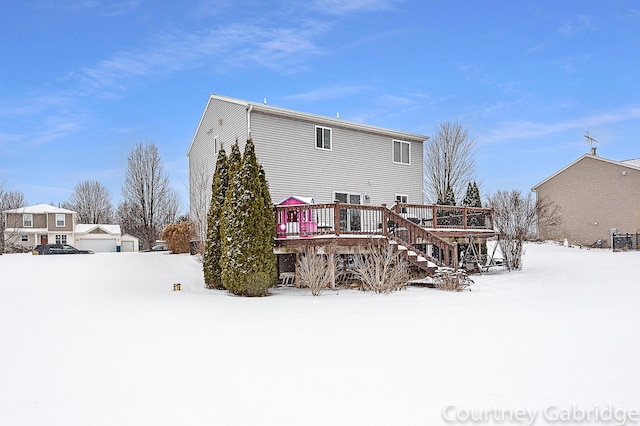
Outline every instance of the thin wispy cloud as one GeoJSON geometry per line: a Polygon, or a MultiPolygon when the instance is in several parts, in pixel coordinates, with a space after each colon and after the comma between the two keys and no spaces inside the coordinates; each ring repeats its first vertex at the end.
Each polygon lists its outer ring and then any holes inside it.
{"type": "Polygon", "coordinates": [[[584,32],[591,32],[595,30],[595,26],[592,24],[591,20],[588,16],[582,15],[578,15],[578,16],[562,23],[558,28],[558,32],[566,36],[572,36],[584,32]]]}
{"type": "Polygon", "coordinates": [[[311,3],[312,8],[327,14],[340,15],[347,13],[379,11],[392,9],[392,8],[403,0],[316,0],[311,3]]]}
{"type": "Polygon", "coordinates": [[[630,107],[628,108],[564,121],[547,123],[527,121],[507,122],[500,126],[483,138],[483,142],[488,143],[495,143],[516,140],[529,139],[547,136],[569,130],[576,130],[584,131],[590,128],[640,118],[640,107],[630,107]]]}
{"type": "Polygon", "coordinates": [[[307,102],[308,101],[321,101],[331,99],[340,99],[359,93],[365,92],[370,89],[368,86],[360,84],[340,83],[334,85],[319,87],[311,91],[290,95],[282,98],[286,100],[307,102]]]}
{"type": "Polygon", "coordinates": [[[196,67],[220,64],[237,68],[249,65],[258,64],[266,68],[287,72],[308,58],[320,54],[323,50],[315,45],[314,38],[327,29],[326,24],[314,21],[304,21],[296,27],[260,29],[259,25],[249,25],[245,23],[237,23],[208,32],[201,33],[179,32],[170,32],[158,35],[153,45],[142,49],[118,52],[94,65],[69,74],[67,79],[77,81],[83,94],[101,93],[103,96],[114,95],[128,87],[133,79],[153,77],[196,67]],[[247,27],[253,27],[254,31],[247,31],[247,27]]]}

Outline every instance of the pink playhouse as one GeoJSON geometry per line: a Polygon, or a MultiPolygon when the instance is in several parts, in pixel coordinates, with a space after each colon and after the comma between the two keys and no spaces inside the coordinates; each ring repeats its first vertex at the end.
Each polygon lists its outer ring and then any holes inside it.
{"type": "MultiPolygon", "coordinates": [[[[311,209],[287,209],[278,212],[277,223],[277,230],[278,238],[285,238],[289,234],[294,234],[304,236],[317,231],[317,223],[313,218],[313,214],[311,209]]],[[[278,203],[278,206],[298,206],[315,204],[314,198],[309,197],[291,196],[278,203]]]]}

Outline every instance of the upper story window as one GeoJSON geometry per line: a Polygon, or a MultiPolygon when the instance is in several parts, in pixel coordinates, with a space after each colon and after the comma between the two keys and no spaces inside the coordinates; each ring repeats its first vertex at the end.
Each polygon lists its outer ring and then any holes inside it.
{"type": "Polygon", "coordinates": [[[332,132],[331,128],[328,128],[320,126],[315,126],[316,132],[316,149],[332,150],[332,132]]]}
{"type": "Polygon", "coordinates": [[[33,215],[31,214],[23,214],[23,227],[33,227],[33,215]]]}
{"type": "Polygon", "coordinates": [[[408,142],[397,140],[393,140],[393,163],[405,164],[410,165],[410,143],[408,142]]]}
{"type": "Polygon", "coordinates": [[[65,227],[65,214],[57,214],[55,215],[56,223],[56,227],[65,227]]]}

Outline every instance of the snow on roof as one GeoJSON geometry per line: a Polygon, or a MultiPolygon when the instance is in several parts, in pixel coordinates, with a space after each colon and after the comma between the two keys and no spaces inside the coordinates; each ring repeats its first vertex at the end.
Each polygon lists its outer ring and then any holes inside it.
{"type": "Polygon", "coordinates": [[[635,158],[637,159],[633,159],[621,161],[623,163],[637,167],[640,167],[640,158],[635,158]]]}
{"type": "Polygon", "coordinates": [[[293,196],[289,196],[284,199],[277,204],[280,205],[288,200],[293,199],[297,200],[305,204],[315,204],[315,201],[313,197],[293,196]]]}
{"type": "Polygon", "coordinates": [[[48,204],[38,204],[36,205],[28,206],[16,209],[8,210],[4,212],[11,213],[29,213],[33,214],[54,213],[58,213],[75,214],[76,212],[66,209],[58,207],[53,206],[48,204]]]}
{"type": "Polygon", "coordinates": [[[121,230],[120,225],[95,224],[94,224],[76,224],[75,228],[75,232],[79,234],[86,234],[90,233],[99,228],[105,232],[111,234],[121,234],[121,230]]]}

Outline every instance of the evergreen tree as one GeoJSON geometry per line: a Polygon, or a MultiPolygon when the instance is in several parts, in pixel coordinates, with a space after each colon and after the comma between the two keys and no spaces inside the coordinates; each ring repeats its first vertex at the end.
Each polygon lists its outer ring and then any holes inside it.
{"type": "Polygon", "coordinates": [[[221,278],[220,257],[221,259],[221,245],[220,226],[223,213],[226,194],[229,184],[229,166],[227,156],[225,151],[222,147],[218,153],[216,167],[212,185],[211,201],[207,219],[207,236],[203,261],[204,279],[207,287],[214,288],[223,289],[221,278]]]}
{"type": "MultiPolygon", "coordinates": [[[[234,294],[248,296],[264,296],[275,282],[275,258],[273,252],[273,231],[267,231],[265,186],[260,176],[260,167],[257,161],[253,142],[248,139],[240,167],[233,177],[226,195],[223,218],[221,225],[222,254],[220,262],[222,283],[227,290],[234,294]]],[[[269,211],[269,227],[274,228],[273,213],[269,211]]]]}
{"type": "Polygon", "coordinates": [[[270,194],[268,182],[266,178],[266,174],[262,166],[259,163],[259,177],[261,189],[261,193],[263,204],[263,212],[262,217],[264,221],[262,227],[264,230],[263,241],[265,245],[263,248],[265,257],[264,264],[269,274],[269,279],[274,285],[277,281],[277,269],[276,264],[277,258],[273,251],[275,243],[276,232],[275,217],[275,213],[274,208],[270,194]]]}
{"type": "Polygon", "coordinates": [[[443,204],[446,205],[454,206],[456,205],[455,194],[451,187],[448,186],[445,193],[444,202],[443,204]]]}
{"type": "Polygon", "coordinates": [[[469,207],[482,207],[482,202],[480,196],[479,189],[477,184],[474,180],[474,182],[469,182],[463,203],[464,206],[469,207]]]}
{"type": "Polygon", "coordinates": [[[231,184],[232,179],[240,168],[242,161],[242,157],[237,139],[233,145],[232,144],[231,152],[228,159],[228,164],[229,184],[231,184]]]}

